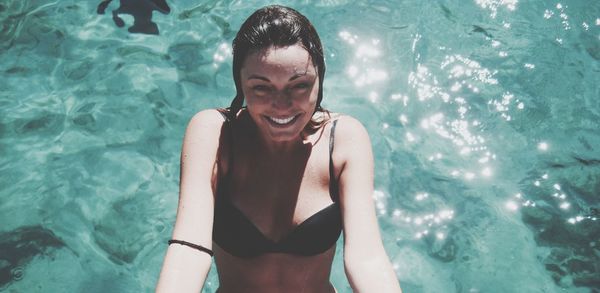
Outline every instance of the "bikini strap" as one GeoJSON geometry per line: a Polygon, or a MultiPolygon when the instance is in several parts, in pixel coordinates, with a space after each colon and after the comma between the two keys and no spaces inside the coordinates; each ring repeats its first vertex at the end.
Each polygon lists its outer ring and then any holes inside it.
{"type": "Polygon", "coordinates": [[[329,148],[329,178],[330,182],[329,187],[329,191],[333,201],[337,203],[338,197],[338,183],[334,173],[334,168],[332,156],[333,151],[334,147],[334,142],[335,130],[337,122],[337,119],[333,121],[333,124],[330,131],[329,148]]]}
{"type": "Polygon", "coordinates": [[[228,110],[226,109],[219,108],[217,109],[216,109],[223,117],[225,119],[225,123],[229,122],[229,118],[225,112],[226,111],[228,110]]]}

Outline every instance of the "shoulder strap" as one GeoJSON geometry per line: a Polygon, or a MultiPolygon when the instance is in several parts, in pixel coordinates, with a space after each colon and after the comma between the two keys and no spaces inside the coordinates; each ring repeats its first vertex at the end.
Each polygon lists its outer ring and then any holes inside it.
{"type": "Polygon", "coordinates": [[[229,122],[229,118],[225,112],[224,114],[224,110],[220,109],[217,109],[218,112],[222,115],[225,120],[225,123],[229,122]]]}
{"type": "Polygon", "coordinates": [[[337,122],[337,120],[334,120],[330,131],[329,148],[329,180],[330,182],[329,187],[329,191],[332,198],[334,202],[337,202],[338,198],[338,183],[334,173],[334,168],[332,156],[334,145],[335,130],[337,122]]]}

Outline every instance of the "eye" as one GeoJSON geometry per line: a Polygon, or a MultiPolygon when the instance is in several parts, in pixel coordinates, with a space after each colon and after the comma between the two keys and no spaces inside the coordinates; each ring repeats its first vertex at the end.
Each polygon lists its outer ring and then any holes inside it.
{"type": "Polygon", "coordinates": [[[304,83],[299,83],[294,86],[294,89],[300,89],[300,90],[304,89],[308,89],[310,86],[310,84],[308,83],[306,83],[302,82],[304,83]]]}
{"type": "Polygon", "coordinates": [[[265,85],[256,85],[252,87],[252,90],[259,94],[265,94],[271,91],[270,87],[269,87],[265,85]]]}

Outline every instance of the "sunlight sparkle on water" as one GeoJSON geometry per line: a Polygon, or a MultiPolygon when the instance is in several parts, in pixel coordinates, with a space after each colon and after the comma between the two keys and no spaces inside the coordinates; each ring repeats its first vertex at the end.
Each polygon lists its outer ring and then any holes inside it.
{"type": "Polygon", "coordinates": [[[438,213],[438,217],[441,219],[446,220],[452,219],[454,216],[454,210],[443,210],[438,213]]]}
{"type": "Polygon", "coordinates": [[[444,156],[440,153],[436,153],[436,154],[429,157],[429,160],[432,161],[436,159],[438,159],[438,160],[442,158],[444,156]]]}
{"type": "Polygon", "coordinates": [[[403,104],[403,106],[407,106],[408,104],[409,99],[408,95],[396,94],[392,94],[390,97],[390,99],[395,100],[401,100],[403,104]]]}
{"type": "Polygon", "coordinates": [[[347,74],[353,82],[355,86],[360,87],[373,84],[388,79],[388,74],[384,69],[376,67],[377,59],[382,56],[382,52],[379,48],[380,41],[377,39],[372,39],[370,42],[362,41],[360,37],[347,31],[342,31],[337,35],[354,49],[354,56],[353,60],[349,60],[349,65],[346,70],[347,74]]]}
{"type": "Polygon", "coordinates": [[[411,48],[412,52],[414,53],[416,49],[416,45],[419,40],[420,40],[422,36],[420,34],[416,34],[413,39],[412,45],[411,48]]]}
{"type": "Polygon", "coordinates": [[[545,142],[540,142],[538,145],[538,150],[543,151],[547,151],[549,147],[549,145],[545,142]]]}
{"type": "Polygon", "coordinates": [[[358,36],[357,35],[353,35],[349,32],[345,31],[341,31],[338,35],[345,41],[349,43],[350,44],[354,44],[358,38],[358,36]]]}
{"type": "Polygon", "coordinates": [[[421,126],[425,129],[427,129],[431,127],[437,129],[442,128],[441,124],[443,121],[444,116],[443,113],[436,113],[425,119],[421,122],[421,126]]]}
{"type": "Polygon", "coordinates": [[[417,68],[416,72],[410,72],[408,78],[408,83],[414,88],[416,88],[419,101],[427,100],[433,98],[436,94],[440,93],[440,88],[436,86],[438,83],[436,78],[432,76],[427,67],[421,64],[417,64],[417,68]]]}
{"type": "Polygon", "coordinates": [[[429,197],[428,193],[420,193],[416,195],[415,198],[417,201],[421,201],[429,197]]]}
{"type": "Polygon", "coordinates": [[[475,1],[482,9],[487,9],[491,11],[490,16],[490,17],[495,18],[497,14],[498,10],[499,7],[503,6],[510,11],[512,11],[516,10],[516,6],[518,2],[518,0],[477,0],[475,1]]]}
{"type": "Polygon", "coordinates": [[[355,65],[350,65],[347,69],[347,74],[351,77],[355,77],[358,73],[358,67],[354,66],[355,65]]]}
{"type": "Polygon", "coordinates": [[[368,96],[369,99],[372,103],[376,103],[378,99],[379,96],[377,92],[370,92],[368,96]]]}
{"type": "Polygon", "coordinates": [[[505,205],[506,208],[511,211],[515,211],[518,210],[519,207],[517,203],[513,201],[507,201],[505,205]]]}
{"type": "MultiPolygon", "coordinates": [[[[356,49],[355,56],[358,58],[366,57],[371,58],[380,57],[381,53],[378,49],[373,46],[367,45],[361,45],[356,49]]],[[[378,42],[374,43],[377,44],[378,42]]]]}
{"type": "Polygon", "coordinates": [[[579,222],[580,222],[586,218],[582,216],[577,216],[575,217],[570,218],[566,221],[569,221],[567,222],[571,224],[575,224],[579,222]]]}
{"type": "Polygon", "coordinates": [[[492,176],[492,172],[490,168],[489,167],[485,167],[481,172],[481,173],[484,177],[488,177],[492,176]]]}
{"type": "Polygon", "coordinates": [[[450,78],[468,77],[481,82],[488,84],[498,84],[498,80],[493,77],[497,71],[493,71],[493,72],[486,68],[482,67],[480,63],[458,54],[453,55],[449,55],[445,56],[445,60],[441,63],[440,68],[445,69],[449,67],[450,78]],[[450,65],[455,65],[451,67],[450,65]]]}
{"type": "Polygon", "coordinates": [[[377,209],[378,215],[385,215],[386,213],[386,208],[387,206],[385,201],[386,197],[385,193],[379,190],[375,190],[373,194],[373,198],[375,202],[375,205],[377,209]]]}
{"type": "Polygon", "coordinates": [[[402,114],[398,117],[399,120],[403,125],[407,123],[408,121],[408,119],[406,115],[402,114]]]}
{"type": "Polygon", "coordinates": [[[462,86],[461,83],[457,82],[455,82],[450,89],[452,92],[456,92],[461,89],[462,86]]]}
{"type": "Polygon", "coordinates": [[[220,44],[217,50],[213,55],[213,64],[216,66],[228,59],[230,57],[232,53],[232,49],[228,43],[223,43],[221,44],[220,44]]]}

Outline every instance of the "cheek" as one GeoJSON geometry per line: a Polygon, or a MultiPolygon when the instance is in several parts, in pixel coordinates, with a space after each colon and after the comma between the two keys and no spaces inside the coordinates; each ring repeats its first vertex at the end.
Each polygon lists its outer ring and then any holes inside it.
{"type": "Polygon", "coordinates": [[[245,102],[246,102],[246,105],[257,105],[268,104],[270,101],[269,95],[258,95],[254,93],[253,93],[252,89],[250,89],[244,88],[243,90],[245,102]]]}
{"type": "Polygon", "coordinates": [[[311,104],[316,105],[318,99],[319,87],[318,82],[312,89],[310,96],[310,102],[311,104]]]}

